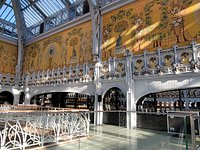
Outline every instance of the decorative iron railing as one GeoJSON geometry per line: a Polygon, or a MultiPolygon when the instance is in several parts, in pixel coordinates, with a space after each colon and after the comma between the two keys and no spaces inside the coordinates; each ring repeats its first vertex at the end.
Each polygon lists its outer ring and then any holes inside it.
{"type": "Polygon", "coordinates": [[[13,110],[15,111],[0,111],[0,149],[4,150],[5,149],[24,149],[28,147],[35,146],[44,146],[50,143],[58,143],[62,141],[68,141],[79,138],[89,136],[89,112],[85,110],[77,111],[64,110],[62,111],[30,111],[32,110],[26,111],[19,111],[13,110]]]}
{"type": "Polygon", "coordinates": [[[73,66],[51,69],[53,70],[45,70],[21,75],[21,80],[16,81],[15,76],[8,74],[0,74],[0,85],[5,86],[21,85],[32,86],[40,86],[60,84],[64,84],[82,82],[89,82],[94,80],[97,74],[96,69],[98,69],[98,76],[100,80],[122,79],[126,77],[136,77],[160,75],[177,74],[184,73],[199,72],[200,68],[200,44],[193,43],[187,46],[179,47],[176,45],[171,49],[163,50],[160,48],[153,52],[144,51],[143,54],[137,55],[132,55],[127,49],[125,52],[125,57],[121,58],[111,57],[106,61],[98,62],[99,63],[98,67],[94,62],[90,63],[78,64],[73,66]]]}

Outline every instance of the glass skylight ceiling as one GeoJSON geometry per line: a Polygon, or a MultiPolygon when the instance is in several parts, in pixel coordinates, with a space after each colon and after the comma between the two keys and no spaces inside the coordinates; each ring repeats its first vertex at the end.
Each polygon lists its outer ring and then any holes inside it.
{"type": "MultiPolygon", "coordinates": [[[[47,31],[63,23],[74,19],[88,12],[89,12],[89,7],[87,1],[88,0],[18,0],[16,1],[20,3],[20,8],[15,10],[22,10],[18,13],[21,13],[24,18],[25,23],[26,27],[25,26],[27,32],[25,37],[29,39],[37,35],[47,31]]],[[[15,19],[14,11],[12,3],[12,0],[1,0],[0,3],[0,34],[3,34],[17,39],[16,17],[15,19]]],[[[107,2],[115,1],[113,0],[100,0],[102,4],[107,4],[107,2]]],[[[96,0],[90,0],[95,4],[96,0]]]]}
{"type": "Polygon", "coordinates": [[[54,14],[55,14],[60,11],[66,9],[66,7],[64,3],[60,0],[20,0],[23,14],[24,14],[25,22],[27,27],[30,27],[42,22],[46,19],[54,14]]]}
{"type": "Polygon", "coordinates": [[[17,34],[16,23],[14,12],[11,0],[6,0],[4,4],[2,5],[0,6],[2,6],[0,10],[0,33],[14,38],[17,38],[17,34]]]}

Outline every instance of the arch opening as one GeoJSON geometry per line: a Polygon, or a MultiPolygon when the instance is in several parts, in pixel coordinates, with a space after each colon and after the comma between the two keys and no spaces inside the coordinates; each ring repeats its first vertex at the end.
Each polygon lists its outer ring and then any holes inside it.
{"type": "Polygon", "coordinates": [[[7,91],[4,91],[0,93],[0,104],[2,104],[13,105],[14,97],[12,93],[7,91]]]}
{"type": "Polygon", "coordinates": [[[126,99],[124,94],[121,89],[120,89],[117,87],[113,87],[109,89],[108,89],[105,94],[103,98],[104,110],[110,110],[108,111],[115,110],[126,110],[126,99]]]}

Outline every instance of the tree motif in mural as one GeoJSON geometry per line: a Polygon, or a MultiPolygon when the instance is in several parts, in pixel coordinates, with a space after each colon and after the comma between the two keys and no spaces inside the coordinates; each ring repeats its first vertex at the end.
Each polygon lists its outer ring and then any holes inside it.
{"type": "Polygon", "coordinates": [[[142,31],[145,26],[145,22],[144,21],[142,11],[141,13],[135,14],[131,17],[131,21],[132,25],[136,25],[137,28],[134,30],[133,29],[132,35],[131,35],[133,39],[133,43],[138,46],[137,47],[136,49],[140,50],[141,49],[141,45],[143,36],[141,31],[142,31]]]}
{"type": "Polygon", "coordinates": [[[80,56],[80,60],[78,60],[84,62],[91,59],[91,56],[90,56],[92,48],[91,47],[92,41],[91,34],[93,33],[84,32],[86,33],[81,34],[80,43],[80,51],[81,55],[80,56]]]}
{"type": "Polygon", "coordinates": [[[184,11],[185,8],[189,6],[192,2],[192,0],[180,0],[176,2],[174,1],[173,0],[170,4],[170,8],[172,9],[169,10],[171,26],[171,29],[176,37],[176,41],[177,43],[181,42],[181,36],[183,39],[183,41],[188,41],[188,38],[186,37],[185,20],[183,15],[182,15],[184,11]]]}
{"type": "Polygon", "coordinates": [[[43,53],[42,52],[40,48],[38,50],[37,65],[37,70],[41,70],[41,66],[43,53]]]}
{"type": "Polygon", "coordinates": [[[30,67],[29,66],[30,70],[33,70],[34,69],[36,64],[35,59],[37,55],[37,51],[35,50],[31,50],[30,53],[31,58],[30,67]]]}
{"type": "Polygon", "coordinates": [[[161,29],[165,29],[163,28],[167,27],[168,23],[168,6],[167,8],[169,0],[154,0],[150,2],[146,5],[145,5],[144,9],[145,21],[146,25],[148,26],[152,25],[153,21],[152,23],[152,7],[156,4],[160,5],[159,6],[159,8],[161,12],[160,17],[161,17],[161,21],[159,25],[160,30],[161,29]]]}
{"type": "MultiPolygon", "coordinates": [[[[28,49],[28,54],[27,52],[26,56],[28,60],[27,64],[28,62],[28,70],[31,72],[35,71],[36,67],[38,67],[38,63],[39,65],[38,61],[39,57],[38,59],[38,54],[40,50],[40,44],[36,44],[38,43],[34,44],[29,48],[31,49],[28,49]]],[[[24,67],[26,67],[25,65],[24,67]]]]}
{"type": "Polygon", "coordinates": [[[114,32],[118,33],[118,36],[116,42],[116,51],[120,50],[122,46],[122,42],[123,44],[122,39],[122,35],[123,31],[125,31],[129,26],[127,21],[125,20],[123,20],[119,22],[115,25],[114,30],[114,32]]]}
{"type": "MultiPolygon", "coordinates": [[[[109,24],[111,23],[107,24],[106,26],[103,26],[103,43],[107,44],[105,46],[105,51],[107,51],[107,49],[110,43],[109,42],[110,37],[111,39],[112,33],[111,35],[113,24],[109,24]]],[[[109,55],[110,57],[111,55],[111,50],[109,55]]]]}
{"type": "Polygon", "coordinates": [[[15,66],[17,61],[17,57],[16,56],[12,56],[11,59],[10,63],[11,69],[11,74],[14,74],[15,72],[15,66]]]}
{"type": "Polygon", "coordinates": [[[0,53],[1,57],[1,64],[2,68],[1,72],[5,72],[5,70],[7,66],[8,60],[8,56],[7,51],[4,47],[0,49],[3,49],[1,51],[1,55],[0,53]]]}
{"type": "Polygon", "coordinates": [[[150,34],[149,35],[146,39],[147,40],[152,41],[152,47],[157,47],[162,46],[162,41],[166,36],[165,32],[167,27],[169,23],[168,22],[168,0],[154,0],[145,5],[144,10],[145,22],[146,26],[150,26],[154,23],[152,19],[153,11],[153,6],[158,5],[160,12],[161,10],[160,17],[160,21],[158,26],[157,29],[150,34]]]}
{"type": "Polygon", "coordinates": [[[75,37],[71,39],[69,45],[72,46],[72,53],[71,60],[77,59],[76,58],[77,54],[76,47],[77,43],[78,45],[78,39],[79,38],[75,37]]]}

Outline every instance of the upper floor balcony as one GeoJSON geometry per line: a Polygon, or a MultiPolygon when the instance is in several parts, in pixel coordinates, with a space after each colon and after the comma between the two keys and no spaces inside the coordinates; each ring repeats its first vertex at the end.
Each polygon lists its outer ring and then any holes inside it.
{"type": "Polygon", "coordinates": [[[199,72],[200,68],[200,44],[191,43],[190,45],[182,47],[178,47],[176,44],[172,49],[163,50],[158,48],[157,51],[151,52],[144,51],[143,54],[137,55],[132,55],[127,49],[123,58],[110,57],[107,61],[101,61],[97,62],[80,64],[72,65],[68,67],[64,66],[63,68],[57,68],[50,70],[46,70],[30,73],[24,74],[21,76],[21,80],[17,82],[15,79],[15,77],[8,74],[1,74],[0,76],[1,86],[12,86],[16,85],[37,86],[45,86],[57,84],[80,83],[92,82],[97,80],[100,81],[121,79],[130,78],[141,78],[149,76],[157,76],[174,74],[193,73],[199,72]]]}

